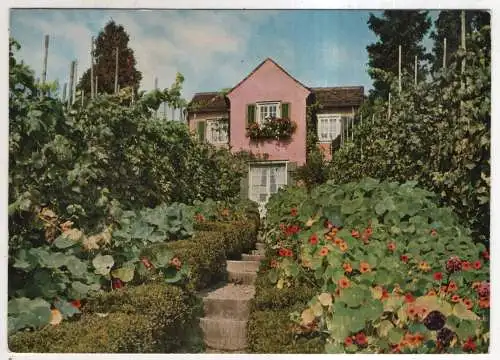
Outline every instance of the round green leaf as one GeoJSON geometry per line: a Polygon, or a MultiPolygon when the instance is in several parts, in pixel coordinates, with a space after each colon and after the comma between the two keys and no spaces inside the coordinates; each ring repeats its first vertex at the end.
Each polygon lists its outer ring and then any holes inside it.
{"type": "Polygon", "coordinates": [[[92,262],[94,267],[97,274],[103,275],[105,276],[109,274],[111,269],[114,264],[114,260],[112,256],[110,255],[105,255],[103,256],[99,254],[94,258],[92,262]]]}
{"type": "Polygon", "coordinates": [[[135,269],[131,267],[125,267],[117,269],[116,269],[111,272],[111,275],[115,278],[117,278],[124,282],[128,282],[132,280],[134,277],[135,269]]]}

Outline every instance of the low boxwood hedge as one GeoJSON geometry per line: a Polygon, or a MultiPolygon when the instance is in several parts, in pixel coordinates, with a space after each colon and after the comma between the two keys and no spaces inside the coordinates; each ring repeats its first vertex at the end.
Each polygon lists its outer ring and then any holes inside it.
{"type": "Polygon", "coordinates": [[[292,287],[279,289],[271,283],[267,276],[268,264],[265,260],[261,265],[255,284],[256,291],[255,296],[252,300],[251,311],[247,327],[247,333],[248,351],[252,353],[324,353],[325,340],[316,333],[301,336],[297,336],[293,328],[294,324],[290,318],[290,313],[302,309],[318,290],[306,284],[298,284],[292,287]]]}
{"type": "Polygon", "coordinates": [[[115,352],[142,353],[155,353],[194,352],[203,348],[197,323],[201,308],[200,302],[194,295],[175,286],[159,283],[151,283],[104,293],[88,301],[82,309],[82,317],[77,321],[65,321],[57,326],[50,326],[38,331],[17,333],[9,338],[10,351],[19,352],[83,352],[94,353],[98,352],[109,353],[115,352]]]}

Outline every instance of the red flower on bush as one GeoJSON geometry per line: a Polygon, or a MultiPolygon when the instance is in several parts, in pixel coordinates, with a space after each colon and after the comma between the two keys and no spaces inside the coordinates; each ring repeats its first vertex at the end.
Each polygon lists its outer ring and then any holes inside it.
{"type": "Polygon", "coordinates": [[[270,267],[272,268],[276,268],[278,264],[279,263],[275,260],[277,259],[272,259],[270,263],[270,267]]]}
{"type": "Polygon", "coordinates": [[[339,245],[339,249],[343,252],[347,251],[348,250],[348,246],[346,242],[344,241],[342,241],[339,245]]]}
{"type": "Polygon", "coordinates": [[[456,294],[451,297],[451,301],[456,303],[460,302],[461,299],[459,295],[456,294]]]}
{"type": "Polygon", "coordinates": [[[298,214],[298,212],[297,207],[296,209],[295,207],[291,209],[291,215],[292,217],[296,217],[298,214]]]}
{"type": "Polygon", "coordinates": [[[78,309],[80,309],[81,305],[81,304],[80,300],[72,300],[71,303],[72,306],[78,309]]]}
{"type": "Polygon", "coordinates": [[[458,286],[457,285],[454,281],[450,281],[450,282],[447,287],[447,292],[452,293],[450,292],[454,292],[458,290],[458,286]]]}
{"type": "Polygon", "coordinates": [[[485,297],[484,298],[480,298],[479,303],[479,307],[482,308],[489,308],[490,306],[490,302],[489,298],[485,297]]]}
{"type": "Polygon", "coordinates": [[[462,261],[462,270],[467,271],[471,270],[472,268],[472,264],[468,261],[464,261],[466,260],[462,261]]]}
{"type": "Polygon", "coordinates": [[[364,231],[368,236],[371,236],[373,233],[373,229],[371,227],[367,227],[364,231]]]}
{"type": "Polygon", "coordinates": [[[329,251],[327,247],[323,247],[323,249],[322,247],[319,253],[320,256],[325,256],[327,255],[329,251]]]}
{"type": "Polygon", "coordinates": [[[484,250],[481,254],[485,260],[489,260],[490,259],[490,255],[487,250],[484,250]]]}
{"type": "Polygon", "coordinates": [[[477,261],[474,261],[473,265],[474,269],[478,270],[481,269],[482,265],[482,262],[479,260],[475,260],[477,261]]]}
{"type": "Polygon", "coordinates": [[[353,340],[352,338],[348,336],[348,337],[345,338],[344,343],[345,346],[349,346],[353,344],[353,340]]]}
{"type": "Polygon", "coordinates": [[[287,249],[286,251],[286,255],[285,256],[289,257],[293,257],[293,251],[291,249],[287,249]]]}
{"type": "Polygon", "coordinates": [[[284,232],[286,228],[286,227],[284,223],[280,223],[279,226],[280,230],[284,232]]]}
{"type": "Polygon", "coordinates": [[[363,346],[367,344],[367,338],[364,332],[359,332],[361,333],[356,334],[355,339],[356,343],[360,346],[363,346]]]}
{"type": "Polygon", "coordinates": [[[441,281],[443,279],[443,275],[442,272],[435,272],[433,276],[434,280],[439,281],[441,281]]]}
{"type": "Polygon", "coordinates": [[[348,288],[350,285],[350,281],[346,277],[342,277],[344,278],[341,278],[338,282],[339,287],[343,289],[348,288]]]}
{"type": "Polygon", "coordinates": [[[371,271],[371,269],[370,265],[366,262],[360,262],[360,272],[362,273],[366,273],[371,271]]]}
{"type": "Polygon", "coordinates": [[[380,300],[387,300],[389,298],[389,294],[387,290],[388,289],[382,288],[382,296],[380,300]]]}
{"type": "Polygon", "coordinates": [[[430,233],[431,233],[431,236],[436,236],[437,234],[437,233],[436,229],[432,229],[430,233]]]}
{"type": "Polygon", "coordinates": [[[318,243],[318,237],[316,233],[315,233],[311,235],[309,239],[310,244],[315,245],[318,243]]]}
{"type": "Polygon", "coordinates": [[[198,214],[195,215],[195,220],[198,222],[203,222],[205,219],[203,215],[198,213],[198,214]]]}
{"type": "Polygon", "coordinates": [[[359,231],[358,231],[354,229],[354,230],[351,231],[351,236],[355,238],[359,238],[360,236],[360,235],[359,231]]]}
{"type": "Polygon", "coordinates": [[[401,255],[400,258],[401,261],[405,263],[408,263],[409,259],[408,255],[401,255]]]}
{"type": "Polygon", "coordinates": [[[463,347],[464,352],[465,351],[475,351],[476,349],[476,345],[474,341],[473,341],[471,337],[470,336],[464,344],[463,347]]]}
{"type": "Polygon", "coordinates": [[[284,256],[282,257],[286,256],[287,252],[286,249],[282,248],[280,248],[278,252],[279,256],[284,256]]]}
{"type": "Polygon", "coordinates": [[[120,279],[116,278],[113,278],[112,281],[112,289],[118,289],[123,287],[123,283],[120,279]]]}
{"type": "Polygon", "coordinates": [[[344,271],[348,273],[351,273],[353,271],[352,267],[350,263],[344,263],[343,266],[344,271]]]}
{"type": "Polygon", "coordinates": [[[405,294],[404,298],[404,302],[407,303],[411,303],[415,302],[415,298],[414,297],[411,293],[406,293],[408,294],[405,294]]]}
{"type": "Polygon", "coordinates": [[[300,231],[300,227],[297,225],[290,225],[286,228],[285,233],[285,234],[289,236],[299,232],[300,231]]]}
{"type": "Polygon", "coordinates": [[[142,264],[147,268],[145,269],[150,269],[154,266],[153,265],[150,261],[150,260],[144,257],[142,258],[141,259],[142,264]]]}
{"type": "Polygon", "coordinates": [[[463,304],[467,307],[468,310],[472,309],[473,305],[473,301],[469,299],[462,299],[463,304]]]}
{"type": "Polygon", "coordinates": [[[394,242],[390,242],[387,246],[388,250],[391,251],[395,251],[396,249],[396,244],[394,242]]]}

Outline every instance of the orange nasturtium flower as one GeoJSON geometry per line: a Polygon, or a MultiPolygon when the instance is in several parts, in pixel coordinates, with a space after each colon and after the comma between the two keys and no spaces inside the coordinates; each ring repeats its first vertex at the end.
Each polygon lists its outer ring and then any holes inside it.
{"type": "Polygon", "coordinates": [[[391,251],[395,251],[396,249],[396,244],[394,242],[390,242],[387,246],[388,250],[391,251]]]}
{"type": "Polygon", "coordinates": [[[473,306],[473,301],[469,299],[465,298],[463,299],[462,300],[463,304],[467,307],[468,310],[471,310],[473,306]]]}
{"type": "Polygon", "coordinates": [[[350,263],[344,263],[343,266],[344,271],[348,273],[351,273],[353,271],[352,267],[350,263]]]}
{"type": "Polygon", "coordinates": [[[350,281],[346,277],[342,277],[338,282],[339,287],[343,289],[348,288],[350,285],[350,281]]]}
{"type": "Polygon", "coordinates": [[[431,269],[430,265],[427,262],[423,261],[419,263],[419,269],[425,272],[430,271],[431,269]]]}
{"type": "Polygon", "coordinates": [[[327,247],[323,247],[323,249],[322,247],[319,253],[320,256],[325,256],[327,255],[329,251],[327,247]]]}
{"type": "Polygon", "coordinates": [[[490,306],[490,302],[489,298],[485,297],[479,300],[479,307],[482,308],[489,308],[490,306]]]}
{"type": "Polygon", "coordinates": [[[360,272],[362,273],[366,273],[371,271],[371,269],[370,265],[366,262],[360,262],[360,272]]]}
{"type": "Polygon", "coordinates": [[[348,246],[346,242],[341,242],[343,243],[340,243],[339,247],[342,252],[344,252],[348,250],[348,246]]]}

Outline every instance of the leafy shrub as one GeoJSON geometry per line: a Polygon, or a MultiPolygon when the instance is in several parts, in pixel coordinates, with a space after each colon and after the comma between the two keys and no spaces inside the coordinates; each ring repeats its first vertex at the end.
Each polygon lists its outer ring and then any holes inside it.
{"type": "Polygon", "coordinates": [[[196,318],[201,308],[196,297],[187,293],[176,287],[163,284],[148,284],[103,294],[95,298],[90,298],[83,308],[83,314],[80,320],[62,323],[58,326],[32,332],[19,332],[9,338],[10,350],[17,352],[166,352],[175,352],[189,350],[184,347],[193,340],[189,338],[196,335],[187,330],[196,329],[196,318]]]}
{"type": "Polygon", "coordinates": [[[315,186],[325,183],[328,179],[330,174],[328,163],[325,158],[322,152],[316,147],[308,153],[307,162],[303,165],[299,167],[295,170],[294,179],[299,182],[303,182],[307,189],[311,189],[315,186]]]}
{"type": "MultiPolygon", "coordinates": [[[[486,351],[489,341],[489,255],[482,243],[473,244],[470,238],[471,231],[462,226],[458,218],[450,209],[437,206],[435,194],[415,187],[415,182],[408,182],[402,185],[367,178],[360,182],[337,185],[328,183],[313,190],[310,197],[281,216],[281,221],[274,223],[275,231],[268,233],[270,248],[274,249],[273,268],[268,273],[268,278],[280,288],[294,285],[298,279],[309,282],[321,289],[321,293],[311,299],[305,309],[292,314],[298,325],[328,332],[329,338],[325,350],[329,352],[435,352],[486,351]],[[425,320],[435,310],[443,315],[445,322],[433,330],[425,325],[429,320],[425,320]],[[448,330],[440,330],[444,325],[448,330]]],[[[280,192],[276,197],[287,198],[287,192],[280,192]]],[[[288,203],[285,198],[275,202],[288,203]]],[[[290,193],[292,200],[298,197],[290,193]]]]}
{"type": "Polygon", "coordinates": [[[207,199],[204,201],[195,201],[192,208],[197,219],[201,222],[208,220],[209,221],[223,221],[221,222],[234,221],[251,220],[256,222],[257,226],[259,223],[260,217],[257,203],[246,199],[241,199],[236,202],[220,201],[215,201],[211,199],[207,199]]]}

